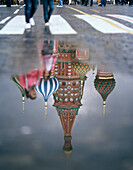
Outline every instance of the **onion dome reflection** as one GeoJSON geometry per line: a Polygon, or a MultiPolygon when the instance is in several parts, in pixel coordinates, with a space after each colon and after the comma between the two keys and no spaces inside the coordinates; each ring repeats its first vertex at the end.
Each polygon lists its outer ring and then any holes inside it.
{"type": "Polygon", "coordinates": [[[25,97],[25,90],[20,83],[18,77],[16,76],[12,76],[11,79],[16,85],[19,89],[22,95],[22,101],[23,107],[23,111],[24,113],[24,109],[25,97]]]}
{"type": "Polygon", "coordinates": [[[36,99],[36,95],[35,86],[37,86],[39,84],[41,75],[42,75],[43,70],[42,69],[38,69],[36,68],[31,71],[27,73],[18,75],[13,75],[11,78],[11,79],[19,89],[22,95],[23,111],[24,113],[24,109],[25,97],[25,95],[28,100],[28,98],[33,100],[36,99]]]}
{"type": "Polygon", "coordinates": [[[108,96],[113,90],[115,86],[116,83],[113,75],[111,72],[109,72],[105,65],[101,65],[101,66],[102,67],[98,68],[96,78],[94,82],[94,83],[96,89],[100,94],[103,100],[103,117],[105,114],[105,109],[106,103],[105,103],[108,96]]]}
{"type": "Polygon", "coordinates": [[[63,150],[65,154],[70,154],[72,151],[73,150],[71,142],[72,138],[71,133],[72,133],[72,129],[75,121],[76,116],[81,105],[82,105],[81,102],[82,97],[81,92],[81,79],[77,73],[72,69],[72,62],[74,58],[75,60],[76,54],[76,50],[72,44],[70,44],[63,42],[57,42],[56,47],[58,50],[59,55],[57,61],[55,65],[55,74],[58,78],[59,82],[59,87],[57,91],[53,94],[54,98],[54,105],[56,108],[63,128],[64,134],[64,145],[63,150]]]}
{"type": "Polygon", "coordinates": [[[41,94],[43,96],[45,104],[45,116],[47,116],[47,103],[50,96],[58,89],[59,85],[59,83],[57,77],[52,77],[47,80],[43,80],[45,79],[42,77],[41,78],[39,85],[35,88],[37,92],[41,94]]]}
{"type": "Polygon", "coordinates": [[[81,94],[83,94],[83,81],[86,80],[86,74],[90,71],[91,67],[92,66],[82,63],[78,62],[74,62],[73,64],[72,62],[72,67],[75,71],[76,72],[77,72],[81,80],[81,94]]]}

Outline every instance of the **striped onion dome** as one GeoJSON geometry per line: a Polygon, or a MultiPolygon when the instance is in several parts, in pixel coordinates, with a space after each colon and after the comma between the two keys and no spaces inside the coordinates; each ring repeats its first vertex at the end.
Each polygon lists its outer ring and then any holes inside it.
{"type": "Polygon", "coordinates": [[[19,77],[17,76],[12,76],[11,79],[17,86],[20,90],[22,95],[23,111],[24,113],[24,109],[25,97],[24,99],[25,95],[25,90],[22,85],[21,85],[19,81],[19,77]]]}
{"type": "Polygon", "coordinates": [[[47,80],[43,80],[45,79],[41,78],[39,85],[35,88],[37,92],[41,94],[43,96],[45,103],[45,116],[47,116],[47,102],[49,97],[57,90],[59,86],[59,82],[57,78],[58,77],[53,77],[47,80]]]}
{"type": "Polygon", "coordinates": [[[78,73],[80,78],[82,79],[80,80],[83,80],[86,74],[90,71],[91,67],[90,65],[82,63],[77,62],[73,62],[72,65],[72,67],[76,73],[78,73]]]}
{"type": "Polygon", "coordinates": [[[114,88],[116,83],[114,78],[108,79],[99,79],[97,76],[94,82],[95,87],[98,92],[99,92],[102,97],[104,102],[105,102],[108,95],[112,92],[114,88]]]}

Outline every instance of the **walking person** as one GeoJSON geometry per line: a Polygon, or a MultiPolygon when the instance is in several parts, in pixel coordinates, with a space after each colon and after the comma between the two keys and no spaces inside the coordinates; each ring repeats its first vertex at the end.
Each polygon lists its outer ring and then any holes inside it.
{"type": "Polygon", "coordinates": [[[98,6],[102,6],[102,5],[106,6],[106,0],[101,0],[101,4],[98,6]]]}
{"type": "Polygon", "coordinates": [[[133,0],[129,0],[129,6],[133,6],[133,0]]]}
{"type": "Polygon", "coordinates": [[[34,22],[33,15],[34,15],[38,5],[38,0],[25,0],[25,15],[26,25],[26,29],[30,29],[32,25],[33,27],[35,24],[35,20],[34,22]]]}
{"type": "Polygon", "coordinates": [[[43,8],[44,16],[45,26],[49,26],[49,21],[51,16],[54,9],[54,5],[53,0],[43,0],[43,8]]]}
{"type": "MultiPolygon", "coordinates": [[[[86,0],[84,5],[87,6],[89,1],[89,0],[86,0]]],[[[91,6],[93,6],[93,0],[90,0],[90,7],[91,6]]]]}
{"type": "Polygon", "coordinates": [[[42,47],[41,54],[43,56],[41,56],[43,63],[44,71],[43,75],[45,80],[49,78],[50,78],[52,72],[54,68],[57,58],[57,56],[53,54],[53,50],[54,44],[53,40],[45,40],[43,44],[43,49],[42,47]]]}
{"type": "Polygon", "coordinates": [[[62,0],[58,0],[58,4],[57,7],[63,7],[63,5],[62,0]]]}

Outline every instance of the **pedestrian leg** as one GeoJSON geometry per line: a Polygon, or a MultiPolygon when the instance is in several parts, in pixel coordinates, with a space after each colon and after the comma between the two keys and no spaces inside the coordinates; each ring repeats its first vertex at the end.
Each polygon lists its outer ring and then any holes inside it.
{"type": "Polygon", "coordinates": [[[31,9],[30,18],[32,18],[34,14],[37,9],[38,4],[38,0],[31,0],[31,9]]]}
{"type": "Polygon", "coordinates": [[[29,0],[25,0],[25,15],[26,23],[30,23],[30,19],[31,9],[31,1],[29,0]]]}
{"type": "Polygon", "coordinates": [[[48,0],[43,0],[43,7],[44,17],[45,23],[47,23],[49,19],[48,18],[48,0]]]}
{"type": "Polygon", "coordinates": [[[104,6],[106,6],[106,0],[103,0],[104,6]]]}
{"type": "Polygon", "coordinates": [[[93,6],[93,0],[90,0],[90,6],[93,6]]]}
{"type": "Polygon", "coordinates": [[[49,7],[48,16],[48,20],[49,20],[51,16],[54,9],[54,5],[53,0],[49,0],[49,7]]]}

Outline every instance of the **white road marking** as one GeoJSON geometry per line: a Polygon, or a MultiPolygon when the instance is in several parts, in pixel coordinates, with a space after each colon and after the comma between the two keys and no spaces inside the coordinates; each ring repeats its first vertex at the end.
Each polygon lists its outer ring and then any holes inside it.
{"type": "Polygon", "coordinates": [[[68,22],[59,15],[52,15],[50,19],[50,28],[49,26],[51,34],[56,35],[64,35],[77,34],[77,32],[70,26],[68,22]]]}
{"type": "Polygon", "coordinates": [[[0,7],[6,7],[6,5],[0,5],[0,7]]]}
{"type": "Polygon", "coordinates": [[[26,5],[25,4],[20,7],[21,8],[22,8],[26,5]]]}
{"type": "MultiPolygon", "coordinates": [[[[0,5],[0,7],[7,7],[7,5],[0,5]]],[[[19,5],[11,5],[11,7],[15,7],[19,5]]]]}
{"type": "Polygon", "coordinates": [[[127,21],[131,23],[133,23],[133,17],[131,17],[123,15],[119,15],[111,14],[107,14],[107,16],[109,16],[120,19],[127,21]]]}
{"type": "Polygon", "coordinates": [[[1,21],[0,20],[0,24],[3,24],[11,18],[11,16],[7,17],[1,21]]]}
{"type": "Polygon", "coordinates": [[[0,34],[13,35],[23,34],[25,30],[25,24],[26,26],[25,20],[25,16],[23,15],[19,15],[15,17],[10,21],[0,30],[0,34]]]}
{"type": "Polygon", "coordinates": [[[16,14],[19,12],[19,9],[18,9],[13,13],[16,14]]]}
{"type": "Polygon", "coordinates": [[[98,15],[74,15],[78,18],[82,19],[88,23],[97,30],[101,32],[106,34],[111,33],[129,33],[133,34],[133,29],[130,28],[125,26],[122,24],[120,24],[120,23],[105,17],[102,17],[98,15]]]}

